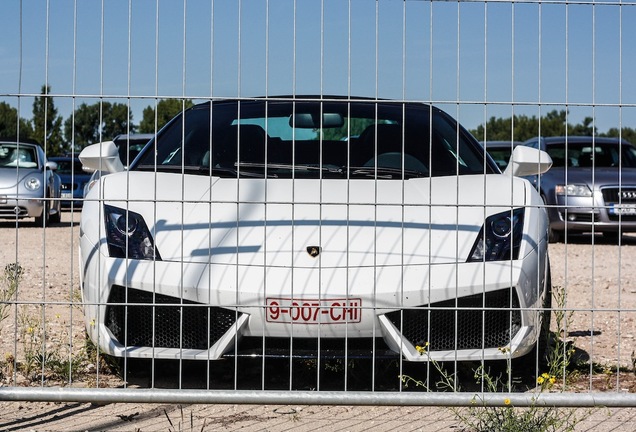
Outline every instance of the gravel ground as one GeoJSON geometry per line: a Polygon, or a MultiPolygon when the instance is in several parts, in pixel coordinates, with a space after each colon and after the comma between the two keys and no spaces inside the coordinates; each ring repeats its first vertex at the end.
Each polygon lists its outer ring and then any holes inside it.
{"type": "MultiPolygon", "coordinates": [[[[572,313],[563,336],[572,342],[578,358],[607,369],[606,373],[591,378],[586,376],[574,385],[577,391],[602,390],[634,391],[632,353],[635,347],[636,321],[636,236],[624,236],[620,245],[608,242],[601,236],[569,236],[567,243],[552,244],[550,250],[553,286],[565,294],[564,308],[572,313]],[[614,373],[620,365],[622,373],[614,373]]],[[[25,272],[17,294],[19,305],[10,307],[7,318],[0,322],[0,337],[3,385],[58,385],[64,382],[51,377],[35,374],[31,377],[14,374],[10,360],[15,357],[20,361],[33,346],[33,340],[39,347],[43,340],[37,337],[45,328],[47,352],[55,352],[67,357],[70,350],[76,354],[84,348],[83,318],[80,305],[77,251],[79,212],[64,212],[61,224],[43,230],[28,222],[20,223],[18,230],[15,223],[0,222],[0,272],[8,263],[19,262],[25,272]]],[[[235,430],[290,430],[302,425],[304,430],[313,430],[311,425],[329,427],[328,421],[336,411],[343,413],[343,423],[331,429],[367,430],[358,426],[360,419],[353,407],[313,407],[293,408],[294,414],[281,414],[276,407],[222,406],[187,408],[183,420],[180,408],[174,406],[114,404],[107,407],[76,404],[17,403],[0,417],[0,430],[37,429],[61,430],[64,419],[85,419],[91,417],[96,430],[134,430],[144,425],[141,430],[169,429],[168,417],[177,422],[186,421],[193,412],[199,420],[206,416],[218,423],[209,429],[235,430]],[[316,423],[317,415],[325,421],[316,423]]],[[[396,408],[385,420],[396,429],[428,428],[421,418],[423,414],[441,430],[452,427],[452,416],[446,410],[420,411],[426,408],[396,408]],[[432,411],[446,414],[432,417],[432,411]]],[[[632,425],[629,430],[636,429],[632,410],[618,410],[605,415],[606,421],[632,425]]],[[[95,386],[96,365],[90,362],[83,364],[83,377],[76,386],[95,386]]],[[[122,384],[117,378],[101,376],[100,385],[114,386],[122,384]]],[[[379,421],[386,407],[370,408],[379,421]]],[[[90,430],[89,423],[75,423],[73,429],[90,430]]]]}

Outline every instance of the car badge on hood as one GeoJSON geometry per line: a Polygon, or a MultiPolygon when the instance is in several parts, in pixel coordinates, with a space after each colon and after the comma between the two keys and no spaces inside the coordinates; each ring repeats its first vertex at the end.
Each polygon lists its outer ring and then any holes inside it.
{"type": "Polygon", "coordinates": [[[320,253],[320,249],[322,249],[318,246],[307,246],[306,251],[307,249],[307,253],[313,258],[316,258],[320,253]]]}

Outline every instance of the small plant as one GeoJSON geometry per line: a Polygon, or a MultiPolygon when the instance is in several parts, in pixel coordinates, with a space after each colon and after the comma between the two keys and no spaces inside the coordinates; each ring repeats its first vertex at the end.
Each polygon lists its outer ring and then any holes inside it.
{"type": "Polygon", "coordinates": [[[19,362],[18,367],[23,374],[29,378],[32,378],[39,365],[42,361],[41,356],[41,331],[39,319],[28,313],[26,304],[22,309],[18,316],[20,335],[20,339],[22,343],[24,359],[24,362],[19,362]]]}
{"type": "Polygon", "coordinates": [[[10,263],[5,266],[4,270],[2,286],[0,290],[0,324],[7,318],[8,318],[11,304],[10,302],[13,300],[24,272],[23,268],[17,263],[10,263]]]}
{"type": "MultiPolygon", "coordinates": [[[[450,408],[459,420],[466,426],[466,430],[479,432],[484,431],[494,432],[501,431],[528,432],[557,431],[573,431],[576,425],[580,420],[576,415],[574,410],[559,409],[555,407],[541,405],[537,403],[540,393],[550,390],[557,380],[556,376],[544,372],[537,379],[537,395],[532,397],[530,406],[515,408],[507,397],[502,400],[503,406],[485,406],[477,393],[473,398],[471,407],[465,409],[450,408]]],[[[482,365],[474,371],[474,377],[477,383],[482,385],[485,392],[493,393],[503,391],[510,391],[510,383],[503,379],[502,375],[492,376],[482,365]]],[[[440,363],[430,357],[427,351],[428,344],[416,347],[420,355],[429,356],[428,361],[442,377],[436,384],[436,388],[455,391],[461,391],[453,374],[449,374],[440,363]]],[[[430,390],[428,386],[423,382],[407,376],[400,376],[401,380],[405,385],[414,384],[430,390]]],[[[507,373],[510,377],[511,362],[510,356],[507,361],[507,373]]],[[[509,353],[509,349],[501,348],[502,353],[509,353]]]]}
{"type": "MultiPolygon", "coordinates": [[[[173,432],[177,432],[194,431],[194,419],[193,414],[194,413],[190,412],[189,421],[189,427],[188,422],[184,414],[183,406],[179,406],[180,412],[180,421],[175,425],[169,416],[166,410],[164,408],[164,414],[170,426],[167,431],[173,432]]],[[[206,421],[204,418],[203,424],[200,430],[203,431],[206,426],[206,421]]]]}
{"type": "Polygon", "coordinates": [[[565,290],[561,287],[553,287],[553,296],[557,306],[553,311],[555,318],[556,330],[553,334],[553,344],[548,348],[547,355],[548,374],[561,379],[567,379],[573,356],[575,350],[571,341],[567,339],[567,332],[571,325],[573,312],[565,310],[566,297],[565,290]]]}
{"type": "Polygon", "coordinates": [[[57,324],[62,330],[58,333],[45,330],[40,313],[42,306],[38,306],[36,311],[31,310],[25,304],[18,315],[18,320],[20,335],[19,339],[22,347],[21,360],[17,362],[17,370],[30,380],[45,379],[70,382],[79,379],[85,372],[89,363],[89,353],[87,345],[78,344],[77,350],[71,340],[67,324],[57,313],[54,320],[49,320],[49,325],[57,324]]]}

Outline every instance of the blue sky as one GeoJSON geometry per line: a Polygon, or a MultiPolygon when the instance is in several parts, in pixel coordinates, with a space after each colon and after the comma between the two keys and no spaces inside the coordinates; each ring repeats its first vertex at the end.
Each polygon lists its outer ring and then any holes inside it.
{"type": "Polygon", "coordinates": [[[20,108],[22,117],[31,118],[32,97],[47,82],[62,116],[67,117],[76,105],[102,100],[129,103],[136,123],[140,121],[142,108],[163,97],[201,98],[293,94],[332,94],[430,101],[449,112],[468,128],[474,128],[491,116],[508,117],[513,114],[541,115],[554,109],[569,109],[571,122],[580,122],[585,116],[594,117],[600,132],[619,125],[636,128],[636,86],[632,77],[636,66],[636,11],[633,5],[536,2],[515,3],[499,1],[483,2],[372,0],[103,0],[1,0],[0,11],[0,98],[20,108]]]}

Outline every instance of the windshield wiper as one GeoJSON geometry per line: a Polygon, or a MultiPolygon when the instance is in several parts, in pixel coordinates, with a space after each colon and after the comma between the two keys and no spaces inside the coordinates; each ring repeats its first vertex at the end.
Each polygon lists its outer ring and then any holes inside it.
{"type": "Polygon", "coordinates": [[[416,170],[378,166],[377,168],[372,166],[365,166],[357,167],[353,166],[348,168],[350,176],[362,176],[384,178],[402,178],[404,175],[404,179],[428,177],[429,173],[416,170]]]}
{"type": "Polygon", "coordinates": [[[304,171],[320,171],[329,173],[334,174],[344,175],[343,169],[335,166],[332,167],[324,165],[323,166],[302,164],[267,163],[241,162],[235,165],[241,168],[245,167],[249,168],[274,169],[282,169],[304,171]]]}
{"type": "MultiPolygon", "coordinates": [[[[220,177],[229,178],[236,177],[239,173],[236,169],[229,167],[221,167],[219,166],[211,167],[196,165],[154,165],[146,164],[144,165],[139,165],[134,169],[141,171],[148,171],[167,172],[188,174],[220,176],[220,177]]],[[[261,178],[263,174],[240,170],[240,176],[243,177],[252,177],[261,178]]]]}

